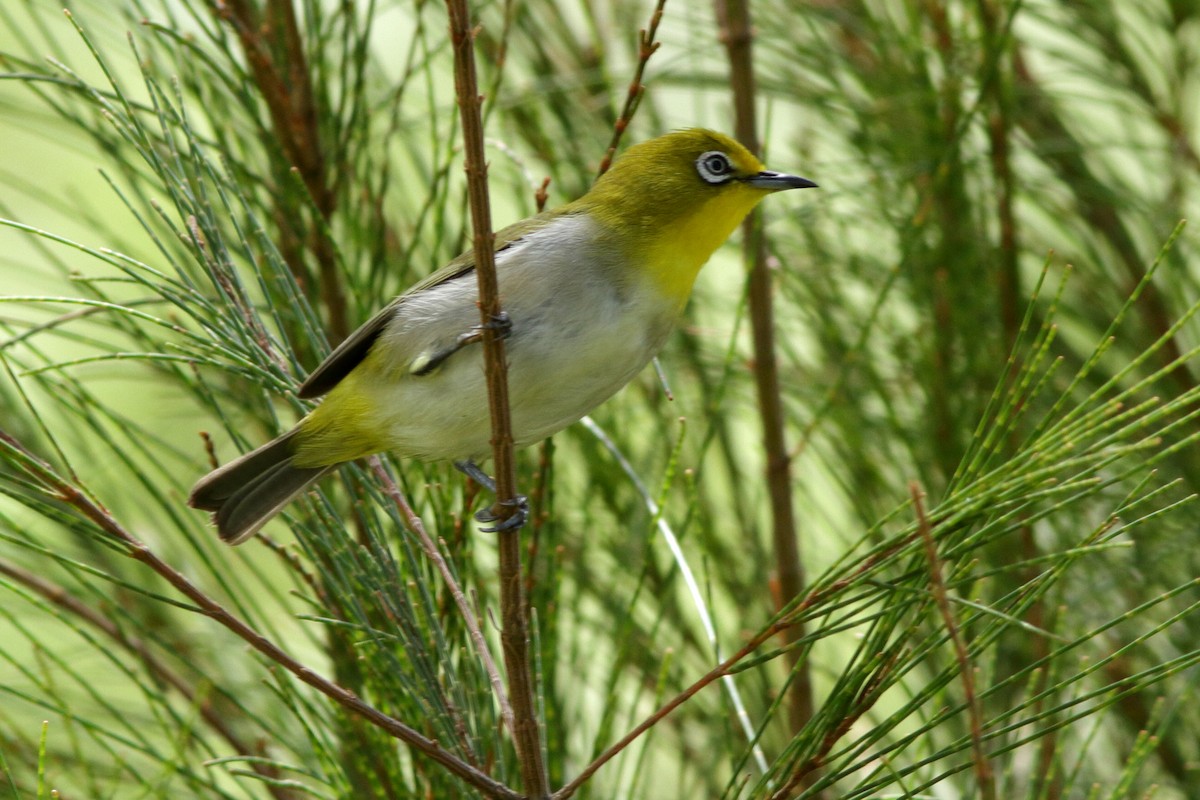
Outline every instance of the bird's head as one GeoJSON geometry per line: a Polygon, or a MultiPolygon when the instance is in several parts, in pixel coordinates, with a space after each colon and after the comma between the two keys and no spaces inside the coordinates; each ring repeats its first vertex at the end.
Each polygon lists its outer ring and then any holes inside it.
{"type": "Polygon", "coordinates": [[[603,223],[626,251],[633,265],[650,271],[665,292],[685,299],[701,266],[764,196],[781,190],[816,187],[813,181],[793,175],[769,171],[751,152],[732,138],[707,129],[687,129],[666,134],[631,147],[575,206],[603,223]]]}

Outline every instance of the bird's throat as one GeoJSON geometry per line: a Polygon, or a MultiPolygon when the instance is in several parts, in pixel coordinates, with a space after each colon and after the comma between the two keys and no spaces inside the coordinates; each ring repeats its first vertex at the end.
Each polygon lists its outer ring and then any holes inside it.
{"type": "Polygon", "coordinates": [[[708,201],[699,212],[687,215],[685,219],[663,228],[656,241],[648,250],[650,258],[648,268],[655,284],[665,295],[677,299],[681,305],[686,302],[699,271],[719,246],[724,243],[762,197],[761,192],[731,192],[708,201]]]}

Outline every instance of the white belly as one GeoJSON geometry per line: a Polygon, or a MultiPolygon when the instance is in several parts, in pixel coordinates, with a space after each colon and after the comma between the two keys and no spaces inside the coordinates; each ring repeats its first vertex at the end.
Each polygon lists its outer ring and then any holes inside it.
{"type": "MultiPolygon", "coordinates": [[[[582,270],[576,254],[595,251],[596,226],[584,217],[563,217],[499,255],[498,272],[502,303],[512,322],[512,333],[505,343],[509,366],[508,382],[514,437],[519,446],[535,443],[581,418],[629,382],[661,348],[681,309],[681,304],[663,297],[647,282],[640,285],[619,266],[594,261],[582,270]]],[[[371,381],[373,410],[384,423],[387,448],[403,455],[427,459],[480,457],[490,452],[491,429],[481,345],[473,344],[449,357],[436,371],[422,377],[411,374],[411,360],[479,324],[474,274],[434,288],[399,307],[397,324],[391,326],[375,348],[386,354],[387,380],[371,381]]]]}

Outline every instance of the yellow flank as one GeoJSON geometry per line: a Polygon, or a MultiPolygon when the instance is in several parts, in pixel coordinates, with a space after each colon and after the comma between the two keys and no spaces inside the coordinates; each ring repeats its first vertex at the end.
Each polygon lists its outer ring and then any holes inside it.
{"type": "Polygon", "coordinates": [[[347,375],[330,393],[325,400],[298,424],[300,435],[296,437],[293,464],[300,468],[321,467],[357,459],[386,449],[386,439],[381,434],[379,412],[373,400],[372,392],[360,385],[365,377],[369,382],[373,376],[368,371],[360,369],[347,375]]]}

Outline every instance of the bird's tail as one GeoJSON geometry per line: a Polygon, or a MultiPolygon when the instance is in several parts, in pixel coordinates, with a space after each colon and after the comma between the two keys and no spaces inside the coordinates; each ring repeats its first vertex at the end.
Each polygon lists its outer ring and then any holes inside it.
{"type": "Polygon", "coordinates": [[[195,508],[211,511],[221,539],[232,546],[249,538],[311,483],[333,468],[329,466],[308,468],[292,466],[291,431],[275,439],[208,474],[195,484],[187,503],[195,508]]]}

